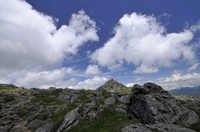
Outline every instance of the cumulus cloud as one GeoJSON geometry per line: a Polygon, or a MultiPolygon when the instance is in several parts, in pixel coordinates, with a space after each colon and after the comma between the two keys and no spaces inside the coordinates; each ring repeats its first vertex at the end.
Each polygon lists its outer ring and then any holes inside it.
{"type": "Polygon", "coordinates": [[[128,87],[133,87],[134,85],[134,83],[129,83],[124,86],[128,87]]]}
{"type": "MultiPolygon", "coordinates": [[[[123,66],[125,63],[134,65],[133,68],[133,73],[153,73],[158,72],[160,67],[172,67],[176,60],[181,59],[190,63],[195,62],[195,53],[193,50],[192,46],[188,44],[193,38],[193,31],[190,29],[177,33],[167,33],[165,27],[160,24],[154,16],[148,16],[134,13],[130,14],[130,15],[126,14],[120,19],[114,30],[114,37],[110,38],[104,45],[104,46],[98,49],[91,55],[91,59],[96,62],[102,67],[106,67],[111,70],[115,70],[123,66]]],[[[192,29],[198,29],[196,26],[192,29]]]]}
{"type": "Polygon", "coordinates": [[[61,28],[57,29],[56,24],[57,19],[40,12],[36,11],[32,6],[25,1],[21,0],[0,0],[0,54],[0,76],[9,78],[1,78],[1,80],[13,80],[10,82],[15,82],[21,85],[28,85],[28,81],[32,78],[34,82],[34,77],[39,80],[43,80],[43,83],[52,83],[51,77],[48,78],[47,75],[59,74],[60,81],[65,76],[62,72],[66,70],[66,69],[61,68],[64,58],[78,53],[79,47],[83,45],[88,41],[96,41],[98,40],[96,24],[83,10],[80,11],[76,14],[73,13],[68,25],[62,25],[61,28]],[[21,76],[27,77],[23,83],[21,76]],[[33,71],[37,68],[37,72],[33,71]],[[20,78],[17,74],[21,74],[20,78]]]}
{"type": "Polygon", "coordinates": [[[169,90],[175,89],[183,87],[189,87],[200,86],[200,73],[195,73],[183,75],[180,74],[182,73],[177,73],[179,72],[175,73],[170,77],[168,77],[159,81],[158,84],[162,86],[164,89],[169,90]]]}
{"type": "Polygon", "coordinates": [[[8,76],[0,77],[0,82],[3,83],[9,83],[11,82],[17,85],[17,86],[30,87],[42,87],[44,88],[46,86],[56,86],[65,87],[70,86],[73,84],[71,83],[67,85],[68,81],[63,80],[63,78],[67,75],[69,75],[73,73],[74,72],[72,68],[62,68],[60,69],[56,69],[49,71],[36,71],[38,70],[33,71],[29,71],[25,70],[21,71],[17,71],[7,75],[8,76]]]}
{"type": "Polygon", "coordinates": [[[97,75],[98,74],[102,72],[100,71],[98,65],[88,65],[87,70],[86,68],[85,74],[97,75]]]}
{"type": "Polygon", "coordinates": [[[95,89],[102,85],[107,81],[108,81],[108,78],[96,76],[95,77],[90,79],[85,79],[87,80],[78,83],[78,85],[69,87],[71,88],[78,89],[83,89],[81,88],[88,89],[95,89]]]}

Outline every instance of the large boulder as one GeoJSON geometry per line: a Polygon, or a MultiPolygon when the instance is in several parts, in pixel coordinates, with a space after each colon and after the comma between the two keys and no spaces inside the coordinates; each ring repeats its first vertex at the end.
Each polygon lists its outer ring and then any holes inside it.
{"type": "Polygon", "coordinates": [[[153,83],[147,83],[142,86],[141,86],[137,84],[133,86],[132,90],[132,94],[130,100],[127,104],[128,110],[133,113],[136,117],[140,118],[143,123],[148,124],[152,124],[165,123],[169,124],[176,123],[180,122],[187,126],[189,126],[199,121],[197,114],[194,112],[181,105],[182,104],[178,101],[160,86],[153,83]]]}

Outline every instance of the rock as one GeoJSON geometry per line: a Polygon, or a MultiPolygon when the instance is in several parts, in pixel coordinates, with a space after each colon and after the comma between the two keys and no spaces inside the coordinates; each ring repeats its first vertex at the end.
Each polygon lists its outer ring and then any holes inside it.
{"type": "Polygon", "coordinates": [[[138,85],[134,85],[132,89],[132,94],[130,100],[130,101],[127,105],[129,111],[133,113],[137,118],[140,118],[143,123],[150,124],[166,123],[169,124],[175,123],[180,121],[187,126],[189,126],[199,121],[198,117],[196,113],[190,110],[189,110],[185,107],[181,106],[181,104],[172,96],[166,91],[160,87],[160,86],[153,83],[147,83],[142,86],[138,85]]]}
{"type": "Polygon", "coordinates": [[[99,88],[102,88],[107,91],[110,92],[114,92],[114,93],[118,92],[121,93],[122,88],[125,88],[126,86],[118,82],[113,79],[112,79],[107,82],[102,86],[99,88]]]}
{"type": "Polygon", "coordinates": [[[96,106],[81,106],[83,105],[77,107],[66,115],[64,120],[58,129],[57,132],[65,132],[71,128],[71,127],[76,125],[80,120],[87,119],[93,119],[97,117],[98,110],[96,106]]]}
{"type": "Polygon", "coordinates": [[[105,105],[111,105],[115,103],[116,102],[115,98],[111,97],[108,98],[104,101],[105,105]]]}
{"type": "Polygon", "coordinates": [[[40,126],[42,123],[42,121],[37,119],[34,119],[34,120],[30,122],[27,126],[28,129],[31,129],[37,126],[40,126]]]}
{"type": "Polygon", "coordinates": [[[63,101],[72,102],[77,102],[77,101],[82,94],[80,90],[76,90],[65,88],[67,89],[63,89],[59,95],[58,99],[63,101]]]}
{"type": "Polygon", "coordinates": [[[150,125],[138,123],[139,124],[133,124],[125,126],[122,130],[122,132],[158,132],[156,131],[161,132],[195,132],[195,131],[188,128],[187,128],[173,124],[152,124],[150,125]]]}
{"type": "Polygon", "coordinates": [[[119,102],[124,103],[125,104],[129,102],[131,95],[122,95],[122,96],[118,98],[119,102]]]}
{"type": "Polygon", "coordinates": [[[94,95],[98,96],[102,96],[106,91],[103,87],[101,87],[97,88],[94,92],[94,95]]]}
{"type": "Polygon", "coordinates": [[[122,108],[115,108],[115,111],[123,114],[127,114],[126,110],[122,108]]]}
{"type": "Polygon", "coordinates": [[[25,127],[27,123],[27,121],[23,121],[14,126],[11,130],[11,132],[15,132],[20,131],[18,132],[23,131],[25,132],[25,129],[27,132],[27,128],[25,127]]]}
{"type": "Polygon", "coordinates": [[[51,132],[52,129],[54,124],[53,121],[47,121],[47,123],[45,123],[42,127],[38,128],[35,132],[51,132]]]}
{"type": "Polygon", "coordinates": [[[14,126],[12,125],[7,125],[3,126],[0,126],[0,132],[7,132],[14,126]]]}
{"type": "Polygon", "coordinates": [[[125,126],[122,130],[122,132],[152,132],[152,131],[148,129],[145,125],[141,124],[133,124],[125,126]]]}

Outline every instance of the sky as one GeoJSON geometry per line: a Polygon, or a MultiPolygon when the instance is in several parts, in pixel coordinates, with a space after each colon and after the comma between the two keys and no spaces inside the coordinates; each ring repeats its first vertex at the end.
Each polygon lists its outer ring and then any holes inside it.
{"type": "Polygon", "coordinates": [[[0,83],[11,83],[21,87],[25,87],[30,88],[34,87],[41,88],[56,87],[80,89],[95,89],[110,79],[114,79],[119,82],[131,87],[135,84],[143,84],[150,81],[161,85],[164,89],[169,90],[184,87],[193,87],[200,86],[200,0],[170,0],[166,1],[156,0],[148,1],[150,0],[124,0],[126,1],[118,0],[113,1],[99,0],[72,0],[0,0],[0,83]]]}

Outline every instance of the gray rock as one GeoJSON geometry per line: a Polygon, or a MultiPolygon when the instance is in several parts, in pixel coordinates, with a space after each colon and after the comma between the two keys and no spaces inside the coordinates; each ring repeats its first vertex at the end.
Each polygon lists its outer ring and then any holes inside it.
{"type": "Polygon", "coordinates": [[[30,122],[27,126],[28,129],[31,129],[37,126],[42,124],[42,121],[37,119],[34,119],[34,120],[30,122]]]}
{"type": "Polygon", "coordinates": [[[122,96],[118,98],[119,102],[124,103],[125,104],[129,102],[131,95],[122,95],[122,96]]]}
{"type": "Polygon", "coordinates": [[[102,87],[100,87],[98,88],[94,91],[94,95],[98,96],[102,96],[104,92],[105,94],[106,90],[102,87]]]}
{"type": "Polygon", "coordinates": [[[15,132],[21,130],[25,130],[26,129],[27,131],[27,128],[24,127],[27,125],[27,121],[23,121],[19,123],[13,127],[12,126],[11,132],[15,132]]]}
{"type": "Polygon", "coordinates": [[[152,132],[152,131],[148,129],[145,125],[141,124],[133,124],[125,126],[122,130],[122,132],[152,132]]]}
{"type": "Polygon", "coordinates": [[[59,95],[58,99],[63,101],[72,102],[77,102],[77,101],[82,94],[80,90],[76,90],[65,88],[67,89],[63,89],[59,95]]]}
{"type": "Polygon", "coordinates": [[[137,118],[140,118],[143,123],[149,124],[162,123],[166,123],[170,124],[175,123],[179,121],[183,122],[186,126],[190,126],[190,125],[198,122],[199,121],[198,117],[196,113],[192,111],[187,109],[187,108],[182,106],[176,99],[158,85],[151,83],[147,83],[142,86],[138,85],[134,85],[132,89],[132,97],[131,95],[130,101],[127,105],[129,111],[133,113],[137,118]]]}
{"type": "Polygon", "coordinates": [[[122,88],[126,87],[126,86],[112,79],[107,82],[102,86],[100,87],[109,92],[112,92],[117,93],[117,92],[121,93],[122,88]]]}
{"type": "Polygon", "coordinates": [[[71,127],[76,125],[80,120],[87,119],[93,119],[97,117],[98,110],[96,106],[92,106],[93,105],[89,106],[80,106],[76,107],[73,111],[70,112],[66,115],[64,120],[58,129],[57,132],[65,132],[71,128],[71,127]]]}
{"type": "Polygon", "coordinates": [[[7,132],[11,129],[13,125],[12,124],[10,125],[0,126],[0,132],[7,132]]]}
{"type": "Polygon", "coordinates": [[[156,131],[163,132],[195,132],[195,131],[188,128],[187,128],[173,124],[150,124],[152,125],[143,124],[137,123],[139,124],[133,124],[125,126],[122,130],[122,132],[152,132],[156,131]]]}
{"type": "Polygon", "coordinates": [[[36,130],[35,132],[51,132],[52,129],[54,124],[53,121],[49,121],[41,127],[36,130]]]}
{"type": "Polygon", "coordinates": [[[105,105],[111,105],[115,103],[116,102],[115,98],[111,97],[108,98],[104,101],[105,105]]]}
{"type": "Polygon", "coordinates": [[[115,108],[115,111],[123,114],[127,114],[126,110],[122,108],[115,108]]]}

